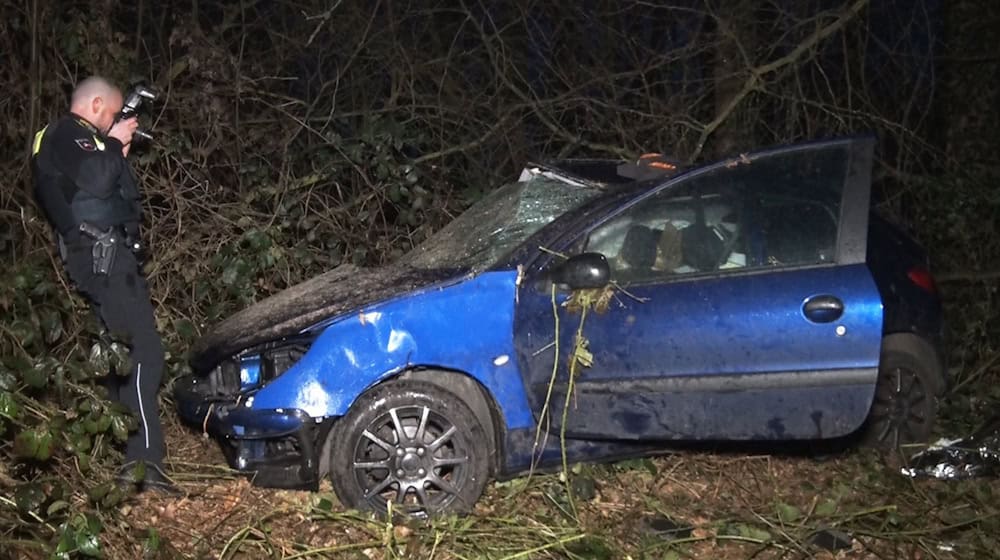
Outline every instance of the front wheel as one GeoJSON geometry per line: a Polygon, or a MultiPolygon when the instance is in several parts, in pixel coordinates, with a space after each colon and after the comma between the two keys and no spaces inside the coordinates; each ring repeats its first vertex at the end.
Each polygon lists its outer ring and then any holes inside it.
{"type": "Polygon", "coordinates": [[[359,397],[345,416],[338,420],[330,435],[330,475],[335,491],[346,506],[386,514],[390,511],[420,517],[445,513],[462,513],[470,510],[483,491],[489,475],[488,426],[483,426],[467,404],[455,395],[436,385],[418,380],[394,380],[374,387],[359,397]]]}

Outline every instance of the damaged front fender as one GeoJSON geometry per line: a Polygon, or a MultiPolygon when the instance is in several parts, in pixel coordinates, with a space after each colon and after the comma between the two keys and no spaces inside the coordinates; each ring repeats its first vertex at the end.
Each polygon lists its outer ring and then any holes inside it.
{"type": "Polygon", "coordinates": [[[342,416],[362,392],[377,383],[407,369],[422,367],[464,372],[476,379],[493,397],[509,429],[531,426],[533,421],[516,362],[513,345],[513,320],[516,271],[489,272],[449,285],[432,287],[405,297],[378,303],[341,318],[325,327],[302,358],[281,375],[255,393],[251,408],[257,410],[297,409],[314,418],[342,416]]]}

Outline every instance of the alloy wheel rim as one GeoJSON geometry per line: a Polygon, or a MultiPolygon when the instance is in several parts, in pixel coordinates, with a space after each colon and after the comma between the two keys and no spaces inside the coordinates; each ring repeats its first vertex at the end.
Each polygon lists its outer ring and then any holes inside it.
{"type": "Polygon", "coordinates": [[[393,510],[409,514],[422,515],[441,509],[459,497],[459,493],[468,476],[470,459],[465,434],[446,416],[426,406],[403,406],[390,409],[375,419],[362,433],[355,448],[352,464],[357,484],[364,492],[363,499],[378,511],[385,511],[391,502],[393,510]]]}
{"type": "Polygon", "coordinates": [[[878,442],[896,448],[903,444],[915,442],[920,439],[920,432],[929,421],[924,406],[929,396],[923,382],[915,371],[902,367],[895,367],[888,372],[877,388],[872,409],[873,431],[878,442]]]}

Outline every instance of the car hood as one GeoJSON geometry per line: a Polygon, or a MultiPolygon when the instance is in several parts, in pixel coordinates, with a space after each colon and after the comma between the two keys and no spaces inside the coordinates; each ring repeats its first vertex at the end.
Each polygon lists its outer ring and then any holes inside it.
{"type": "Polygon", "coordinates": [[[192,347],[190,363],[195,372],[202,373],[211,369],[224,359],[249,347],[298,334],[323,321],[373,303],[401,295],[434,284],[463,276],[467,271],[451,269],[426,270],[397,265],[370,269],[361,268],[351,265],[343,265],[275,294],[248,307],[210,328],[192,347]]]}

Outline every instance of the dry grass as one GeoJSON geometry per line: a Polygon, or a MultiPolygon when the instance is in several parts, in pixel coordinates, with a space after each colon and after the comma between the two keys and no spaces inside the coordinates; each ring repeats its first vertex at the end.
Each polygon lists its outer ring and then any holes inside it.
{"type": "Polygon", "coordinates": [[[492,484],[470,517],[393,524],[341,508],[326,482],[319,493],[256,488],[216,466],[224,463],[214,444],[174,424],[169,427],[172,455],[187,460],[170,465],[186,495],[178,499],[142,495],[121,508],[120,522],[104,534],[107,558],[138,558],[150,527],[162,538],[158,558],[354,558],[377,559],[408,558],[723,558],[988,558],[997,548],[999,481],[993,479],[947,482],[906,479],[879,457],[866,451],[846,451],[831,457],[782,452],[780,446],[752,455],[743,450],[687,451],[652,459],[597,466],[575,466],[572,476],[584,490],[576,496],[578,519],[569,517],[564,485],[556,474],[492,484]],[[815,532],[829,527],[852,536],[848,548],[832,552],[809,544],[815,532]],[[678,533],[664,532],[665,518],[683,529],[678,533]]]}

